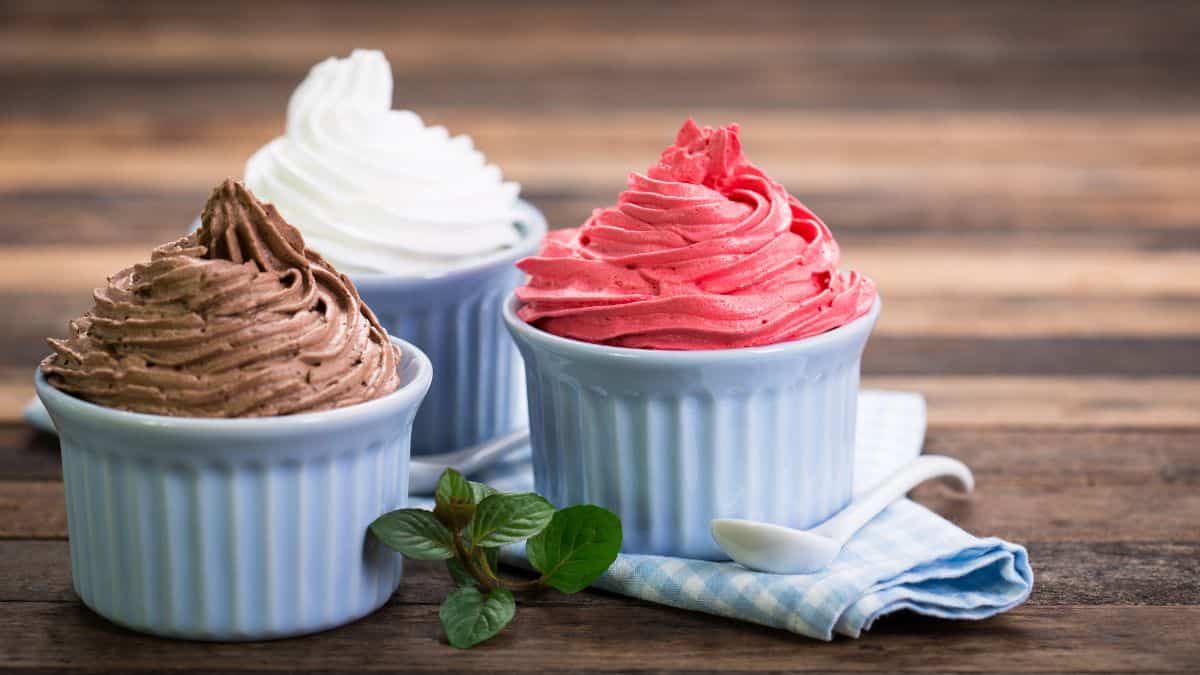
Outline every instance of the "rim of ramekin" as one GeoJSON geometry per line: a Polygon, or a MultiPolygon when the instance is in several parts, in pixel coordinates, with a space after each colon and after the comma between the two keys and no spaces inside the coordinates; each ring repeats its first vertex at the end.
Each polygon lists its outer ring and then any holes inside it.
{"type": "Polygon", "coordinates": [[[203,433],[262,433],[284,430],[292,431],[334,424],[348,425],[420,403],[432,381],[433,366],[427,355],[413,344],[390,335],[389,340],[402,350],[402,359],[413,359],[418,365],[414,376],[395,391],[384,396],[364,402],[329,410],[265,417],[243,418],[209,418],[169,416],[120,410],[93,403],[57,389],[47,381],[40,366],[36,369],[35,380],[36,393],[48,409],[54,407],[90,417],[103,417],[115,424],[127,428],[151,428],[203,433]]]}
{"type": "MultiPolygon", "coordinates": [[[[487,255],[441,269],[417,274],[402,274],[359,272],[346,272],[358,289],[385,286],[391,288],[408,283],[419,284],[435,281],[452,282],[461,277],[466,277],[490,268],[504,266],[537,252],[549,226],[544,215],[532,202],[518,198],[516,218],[513,223],[523,236],[515,244],[498,250],[487,255]]],[[[198,216],[189,227],[189,232],[194,232],[199,226],[200,220],[198,216]]]]}
{"type": "Polygon", "coordinates": [[[816,351],[837,344],[851,343],[869,334],[881,310],[882,299],[877,295],[871,307],[865,314],[835,329],[810,337],[762,346],[699,350],[664,350],[601,345],[556,335],[525,322],[516,313],[521,303],[513,292],[508,295],[503,306],[502,313],[505,323],[514,334],[557,353],[570,353],[581,357],[618,359],[626,362],[662,365],[703,365],[708,363],[758,359],[769,357],[791,356],[808,351],[816,351]]]}

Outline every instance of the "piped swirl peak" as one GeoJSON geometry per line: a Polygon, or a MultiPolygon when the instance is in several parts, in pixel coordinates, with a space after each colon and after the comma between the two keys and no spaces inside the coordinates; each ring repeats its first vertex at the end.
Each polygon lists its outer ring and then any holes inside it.
{"type": "Polygon", "coordinates": [[[260,203],[243,185],[229,178],[216,188],[203,211],[201,228],[192,235],[154,249],[150,261],[120,271],[94,293],[94,308],[70,324],[70,337],[48,340],[54,352],[40,365],[50,384],[99,405],[136,412],[189,417],[261,417],[330,409],[367,401],[395,391],[400,384],[397,370],[400,354],[350,281],[304,245],[303,237],[269,204],[260,203]]]}
{"type": "Polygon", "coordinates": [[[380,51],[356,49],[348,57],[327,59],[314,66],[289,99],[285,132],[256,151],[245,164],[245,183],[280,210],[302,232],[310,245],[349,274],[417,275],[460,267],[519,243],[522,235],[515,225],[520,185],[504,179],[501,170],[487,160],[468,135],[452,135],[444,126],[428,126],[414,111],[392,108],[393,82],[391,67],[380,51]]]}
{"type": "Polygon", "coordinates": [[[297,230],[285,221],[273,205],[258,202],[243,184],[228,177],[213,193],[202,212],[202,225],[197,234],[198,243],[206,248],[206,257],[210,259],[222,259],[237,263],[253,261],[262,272],[306,267],[303,238],[297,230]]]}
{"type": "Polygon", "coordinates": [[[837,328],[867,313],[877,297],[873,282],[859,274],[838,272],[839,249],[828,227],[817,216],[743,155],[737,125],[703,129],[688,119],[658,161],[644,174],[631,172],[615,206],[596,210],[581,227],[549,233],[539,254],[517,264],[531,279],[516,291],[520,318],[550,333],[587,342],[626,347],[678,350],[718,349],[761,346],[805,338],[837,328]]]}

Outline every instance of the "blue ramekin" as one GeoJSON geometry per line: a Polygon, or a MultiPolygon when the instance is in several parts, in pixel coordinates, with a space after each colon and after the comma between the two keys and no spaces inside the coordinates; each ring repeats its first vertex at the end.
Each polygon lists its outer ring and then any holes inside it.
{"type": "Polygon", "coordinates": [[[513,263],[537,252],[548,225],[537,207],[521,200],[517,221],[522,237],[518,244],[468,265],[441,272],[419,275],[350,274],[365,303],[373,309],[386,331],[415,344],[428,355],[438,375],[415,421],[412,442],[413,455],[418,456],[448,452],[501,436],[525,423],[524,379],[516,349],[503,328],[500,316],[506,297],[523,281],[523,275],[513,263]]]}
{"type": "Polygon", "coordinates": [[[409,442],[413,419],[430,384],[433,370],[427,357],[412,345],[392,338],[402,351],[400,390],[379,399],[335,410],[267,418],[225,419],[180,418],[118,411],[83,401],[48,385],[39,368],[34,385],[59,431],[67,506],[73,587],[86,605],[113,622],[132,629],[174,638],[223,641],[273,639],[326,630],[362,618],[384,604],[400,583],[402,558],[369,536],[367,527],[379,515],[407,504],[409,442]]]}
{"type": "Polygon", "coordinates": [[[878,299],[868,314],[835,330],[806,339],[763,347],[685,352],[608,347],[559,337],[527,324],[516,316],[517,301],[511,297],[504,305],[504,319],[525,361],[536,490],[558,506],[589,502],[613,510],[622,519],[625,552],[717,560],[727,558],[710,536],[710,520],[721,517],[744,518],[803,528],[819,523],[847,504],[851,497],[856,414],[861,356],[881,307],[878,299]]]}

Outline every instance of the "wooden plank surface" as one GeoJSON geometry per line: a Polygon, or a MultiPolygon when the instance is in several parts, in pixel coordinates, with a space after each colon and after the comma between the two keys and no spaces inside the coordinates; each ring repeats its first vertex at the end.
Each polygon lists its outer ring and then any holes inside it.
{"type": "Polygon", "coordinates": [[[1200,666],[1200,285],[1200,5],[1191,1],[956,4],[947,0],[735,3],[549,2],[334,3],[0,2],[0,500],[0,670],[178,670],[187,672],[386,670],[726,671],[799,670],[1038,672],[1195,672],[1200,666]],[[832,225],[848,264],[870,274],[881,287],[885,308],[863,364],[865,385],[923,392],[930,408],[927,450],[961,457],[978,473],[979,492],[965,502],[932,487],[916,491],[918,500],[972,532],[1027,543],[1038,581],[1027,605],[991,621],[951,623],[902,614],[885,618],[864,639],[817,643],[776,631],[593,592],[531,598],[503,637],[467,653],[442,644],[435,608],[449,585],[435,565],[411,564],[402,588],[382,611],[357,624],[312,638],[251,645],[186,644],[139,636],[107,624],[81,605],[71,589],[57,441],[18,422],[46,336],[60,335],[107,274],[143,259],[151,246],[181,234],[216,181],[241,172],[247,155],[282,129],[287,96],[313,62],[358,45],[385,48],[396,72],[396,104],[472,137],[557,227],[575,225],[619,193],[628,171],[649,166],[688,114],[707,124],[740,121],[748,154],[832,225]]]}
{"type": "Polygon", "coordinates": [[[1055,672],[1068,663],[1087,672],[1189,672],[1200,655],[1193,633],[1200,611],[1195,606],[1088,606],[1026,607],[989,621],[946,623],[918,617],[884,618],[873,631],[871,640],[804,641],[777,631],[643,603],[551,605],[522,607],[508,630],[483,649],[450,652],[442,643],[434,606],[394,603],[348,628],[297,640],[241,645],[179,643],[137,635],[109,624],[76,603],[10,603],[11,610],[0,616],[0,628],[13,639],[0,648],[0,657],[16,668],[86,668],[98,663],[120,672],[161,668],[164,663],[186,671],[225,672],[316,670],[507,672],[526,670],[617,672],[677,670],[686,672],[819,671],[846,670],[900,672],[1055,672]],[[654,649],[630,649],[653,636],[654,649]]]}

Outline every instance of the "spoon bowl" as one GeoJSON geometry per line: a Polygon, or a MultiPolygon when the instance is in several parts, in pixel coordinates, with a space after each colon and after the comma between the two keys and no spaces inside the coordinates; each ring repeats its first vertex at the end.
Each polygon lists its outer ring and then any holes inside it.
{"type": "Polygon", "coordinates": [[[798,570],[817,570],[826,568],[836,557],[842,548],[842,543],[811,531],[802,531],[773,524],[739,519],[717,519],[712,522],[712,535],[718,545],[736,561],[755,560],[753,568],[765,572],[780,574],[794,573],[798,570]]]}

